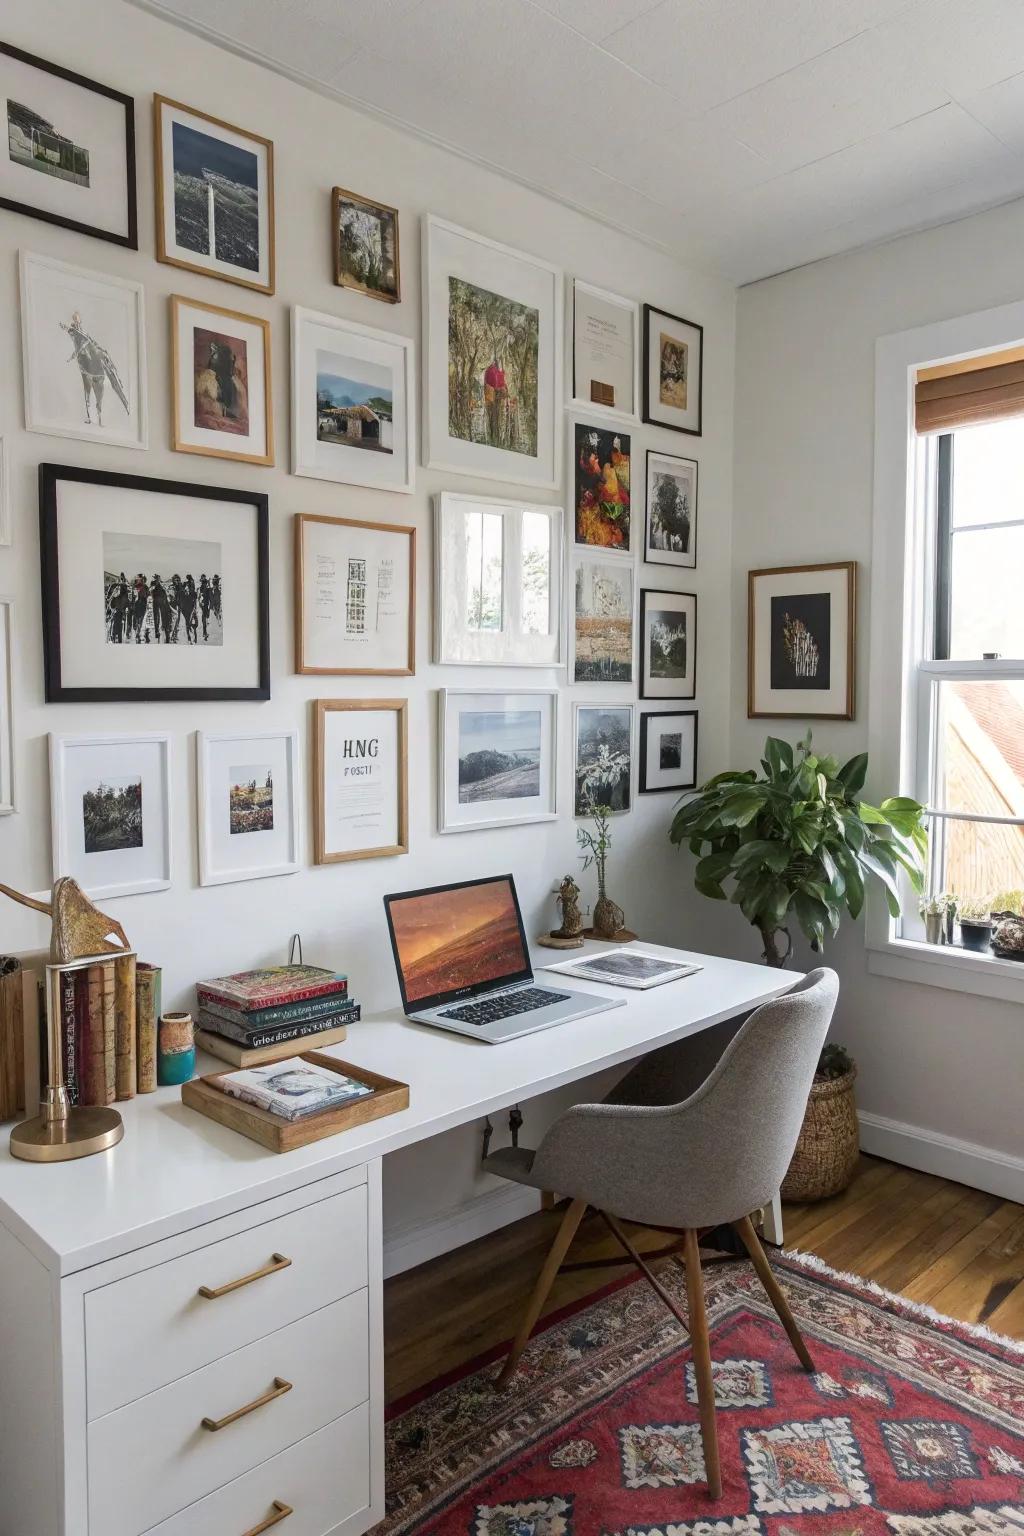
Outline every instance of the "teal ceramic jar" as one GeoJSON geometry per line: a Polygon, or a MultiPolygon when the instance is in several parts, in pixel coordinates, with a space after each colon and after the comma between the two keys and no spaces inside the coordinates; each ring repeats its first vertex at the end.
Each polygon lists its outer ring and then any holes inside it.
{"type": "Polygon", "coordinates": [[[157,1049],[157,1079],[160,1086],[177,1085],[191,1080],[194,1073],[196,1057],[192,1015],[187,1012],[172,1012],[163,1015],[159,1018],[157,1049]]]}

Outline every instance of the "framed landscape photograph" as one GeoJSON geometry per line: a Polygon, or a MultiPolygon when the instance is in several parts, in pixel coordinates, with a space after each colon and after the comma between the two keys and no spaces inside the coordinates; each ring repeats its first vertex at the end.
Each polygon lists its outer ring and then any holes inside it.
{"type": "Polygon", "coordinates": [[[640,698],[670,698],[691,699],[695,696],[696,635],[696,596],[692,594],[644,589],[640,596],[641,671],[640,698]]]}
{"type": "Polygon", "coordinates": [[[670,712],[641,711],[639,721],[639,793],[682,791],[696,787],[697,761],[697,710],[670,712]]]}
{"type": "Polygon", "coordinates": [[[645,303],[643,310],[643,421],[692,435],[701,435],[702,421],[703,327],[645,303]]]}
{"type": "Polygon", "coordinates": [[[335,284],[385,302],[400,303],[399,213],[396,208],[367,199],[345,189],[334,187],[332,194],[332,230],[335,284]]]}
{"type": "Polygon", "coordinates": [[[0,99],[4,104],[6,153],[0,153],[0,207],[132,249],[138,249],[136,189],[134,98],[5,43],[0,43],[0,99]]]}
{"type": "Polygon", "coordinates": [[[599,548],[604,551],[629,553],[631,530],[630,435],[617,429],[573,421],[570,426],[573,462],[574,537],[576,545],[599,548]]]}
{"type": "Polygon", "coordinates": [[[300,828],[299,742],[298,731],[274,730],[251,733],[196,732],[199,873],[202,886],[295,873],[300,866],[300,828]]]}
{"type": "Polygon", "coordinates": [[[562,374],[563,279],[560,268],[427,214],[424,224],[423,292],[427,353],[424,384],[425,418],[424,456],[427,467],[555,491],[560,485],[562,374]]]}
{"type": "Polygon", "coordinates": [[[632,801],[632,745],[634,708],[632,704],[596,705],[575,704],[574,709],[574,816],[578,819],[592,815],[595,806],[603,807],[613,814],[629,812],[632,801]]]}
{"type": "Polygon", "coordinates": [[[171,295],[173,447],[176,451],[271,466],[274,461],[271,388],[270,325],[264,319],[171,295]]]}
{"type": "Polygon", "coordinates": [[[414,342],[409,338],[294,306],[292,313],[292,392],[293,474],[405,493],[414,491],[416,374],[414,342]]]}
{"type": "Polygon", "coordinates": [[[154,137],[157,222],[156,259],[270,294],[275,290],[273,144],[269,140],[160,95],[154,95],[154,137]]]}
{"type": "Polygon", "coordinates": [[[573,676],[576,683],[630,683],[633,677],[634,570],[631,562],[579,557],[576,562],[574,575],[573,676]]]}
{"type": "Polygon", "coordinates": [[[439,715],[438,830],[443,833],[476,830],[555,819],[557,812],[557,691],[447,690],[438,691],[439,715]]]}
{"type": "Polygon", "coordinates": [[[435,659],[439,664],[529,666],[557,666],[561,664],[562,508],[451,492],[443,492],[435,499],[435,659]]]}
{"type": "Polygon", "coordinates": [[[13,681],[13,601],[9,598],[0,596],[0,815],[10,814],[15,810],[14,789],[14,761],[15,749],[13,681]]]}
{"type": "Polygon", "coordinates": [[[39,474],[45,695],[47,702],[129,702],[183,700],[266,700],[270,697],[268,497],[243,490],[103,472],[81,467],[41,464],[39,474]]]}
{"type": "Polygon", "coordinates": [[[856,561],[752,570],[748,574],[748,717],[853,719],[855,691],[856,561]]]}
{"type": "Polygon", "coordinates": [[[321,864],[408,853],[408,701],[404,699],[313,700],[314,726],[313,797],[315,863],[321,864]]]}
{"type": "Polygon", "coordinates": [[[26,430],[133,449],[148,448],[144,293],[141,285],[23,250],[19,254],[25,418],[26,430]]]}
{"type": "Polygon", "coordinates": [[[640,313],[638,303],[573,278],[571,308],[571,406],[587,410],[597,408],[626,420],[637,418],[640,391],[640,313]]]}
{"type": "Polygon", "coordinates": [[[299,513],[295,518],[295,668],[298,673],[350,675],[412,675],[415,671],[416,528],[299,513]]]}
{"type": "Polygon", "coordinates": [[[694,460],[647,450],[645,562],[695,568],[696,561],[698,463],[694,460]]]}
{"type": "Polygon", "coordinates": [[[163,733],[106,735],[49,735],[53,879],[71,875],[94,902],[164,889],[171,884],[170,736],[163,733]]]}

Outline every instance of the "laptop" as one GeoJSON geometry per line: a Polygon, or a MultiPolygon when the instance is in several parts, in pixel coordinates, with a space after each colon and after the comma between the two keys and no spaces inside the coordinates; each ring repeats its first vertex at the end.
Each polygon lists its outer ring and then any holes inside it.
{"type": "Polygon", "coordinates": [[[509,874],[386,896],[384,900],[405,1013],[411,1019],[494,1044],[623,1005],[624,999],[607,999],[560,987],[536,986],[513,877],[509,874]]]}

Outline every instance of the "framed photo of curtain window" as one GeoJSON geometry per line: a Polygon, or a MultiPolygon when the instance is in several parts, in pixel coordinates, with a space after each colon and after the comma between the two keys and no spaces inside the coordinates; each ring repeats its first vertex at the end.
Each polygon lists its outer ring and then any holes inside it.
{"type": "Polygon", "coordinates": [[[53,877],[72,876],[91,899],[98,901],[164,889],[171,884],[171,835],[170,736],[164,733],[49,736],[53,877]]]}
{"type": "Polygon", "coordinates": [[[680,791],[696,788],[697,758],[697,710],[670,712],[640,711],[639,727],[639,793],[680,791]]]}
{"type": "Polygon", "coordinates": [[[172,294],[171,305],[173,447],[175,451],[270,466],[274,461],[270,340],[270,323],[260,318],[172,294]]]}
{"type": "Polygon", "coordinates": [[[571,369],[570,406],[580,410],[600,410],[625,421],[637,418],[640,395],[640,309],[637,303],[574,278],[571,287],[571,369]]]}
{"type": "Polygon", "coordinates": [[[856,594],[856,561],[752,570],[748,574],[748,717],[854,719],[855,690],[856,594]]]}
{"type": "Polygon", "coordinates": [[[201,885],[229,883],[293,873],[300,867],[300,802],[299,739],[297,731],[273,730],[258,732],[196,732],[199,873],[201,885]]]}
{"type": "Polygon", "coordinates": [[[556,819],[557,812],[558,691],[440,690],[438,694],[439,711],[438,830],[442,833],[477,830],[556,819]]]}
{"type": "Polygon", "coordinates": [[[643,311],[643,418],[645,422],[692,435],[702,434],[703,327],[645,303],[643,311]]]}
{"type": "Polygon", "coordinates": [[[403,699],[313,700],[314,718],[313,768],[313,803],[315,863],[324,864],[408,853],[408,701],[403,699]]]}
{"type": "Polygon", "coordinates": [[[693,594],[645,589],[641,591],[640,603],[641,667],[640,698],[669,698],[692,699],[695,693],[697,599],[693,594]]]}
{"type": "Polygon", "coordinates": [[[308,514],[295,516],[295,668],[298,673],[349,675],[412,675],[415,671],[416,528],[308,514]]]}

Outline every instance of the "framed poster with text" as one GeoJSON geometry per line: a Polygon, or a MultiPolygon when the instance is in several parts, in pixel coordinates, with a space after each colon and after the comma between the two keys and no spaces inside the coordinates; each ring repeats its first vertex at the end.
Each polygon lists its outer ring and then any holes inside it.
{"type": "Polygon", "coordinates": [[[408,853],[408,737],[406,700],[351,700],[321,699],[313,701],[315,714],[313,792],[315,863],[321,864],[408,853]]]}

